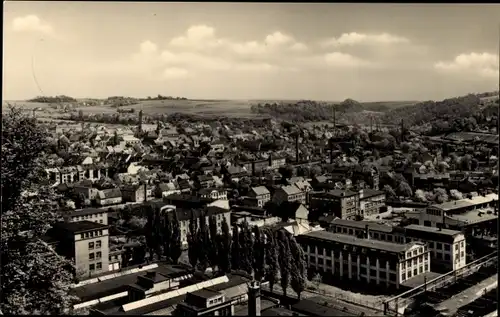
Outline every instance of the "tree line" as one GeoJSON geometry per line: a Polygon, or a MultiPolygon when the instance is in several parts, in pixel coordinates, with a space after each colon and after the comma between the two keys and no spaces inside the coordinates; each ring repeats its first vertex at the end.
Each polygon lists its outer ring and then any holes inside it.
{"type": "MultiPolygon", "coordinates": [[[[236,271],[241,271],[253,276],[259,281],[265,280],[269,281],[271,291],[279,281],[285,295],[289,286],[300,296],[306,286],[307,270],[304,251],[291,234],[283,230],[275,231],[268,229],[262,229],[256,226],[252,227],[246,222],[233,226],[232,231],[225,217],[218,225],[216,215],[207,216],[204,210],[193,210],[189,222],[187,236],[189,262],[192,267],[203,272],[210,268],[217,274],[221,275],[236,271]]],[[[150,253],[150,261],[156,254],[159,260],[164,257],[173,263],[178,263],[182,250],[180,224],[175,211],[162,213],[158,209],[148,217],[148,221],[145,228],[146,244],[150,253]]]]}
{"type": "Polygon", "coordinates": [[[68,96],[62,95],[58,95],[60,96],[38,96],[27,101],[30,102],[49,103],[53,103],[70,102],[74,102],[78,101],[74,98],[68,96]]]}

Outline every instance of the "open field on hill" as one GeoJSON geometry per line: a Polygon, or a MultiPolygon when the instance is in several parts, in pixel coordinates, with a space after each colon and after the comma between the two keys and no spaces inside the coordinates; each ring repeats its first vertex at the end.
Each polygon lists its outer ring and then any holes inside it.
{"type": "MultiPolygon", "coordinates": [[[[292,100],[195,100],[143,100],[135,105],[120,107],[124,110],[134,108],[137,112],[142,109],[145,115],[158,114],[163,114],[182,113],[213,116],[244,117],[252,118],[259,115],[251,113],[250,108],[252,104],[263,103],[295,102],[292,100]]],[[[37,116],[48,118],[64,115],[64,111],[51,108],[50,104],[24,101],[3,101],[3,109],[7,109],[6,104],[9,103],[28,111],[38,108],[42,109],[37,112],[37,116]]],[[[117,109],[108,105],[98,105],[94,106],[86,106],[76,107],[73,111],[81,111],[85,114],[98,113],[117,113],[117,109]]],[[[411,101],[389,101],[387,102],[371,102],[363,103],[363,105],[369,108],[383,106],[385,106],[390,109],[402,107],[416,103],[411,101]]]]}

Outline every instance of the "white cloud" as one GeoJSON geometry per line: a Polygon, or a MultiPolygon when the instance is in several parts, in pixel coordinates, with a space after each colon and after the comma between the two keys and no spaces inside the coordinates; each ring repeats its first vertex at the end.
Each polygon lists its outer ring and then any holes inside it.
{"type": "Polygon", "coordinates": [[[498,78],[499,74],[499,58],[496,54],[486,53],[471,53],[457,55],[454,60],[446,62],[441,61],[434,64],[435,69],[439,71],[451,73],[474,73],[481,76],[498,78]]]}
{"type": "Polygon", "coordinates": [[[328,53],[324,55],[324,59],[327,65],[333,67],[357,67],[370,66],[371,63],[351,55],[339,52],[331,52],[333,53],[328,53]]]}
{"type": "Polygon", "coordinates": [[[12,25],[13,30],[17,32],[35,32],[42,33],[48,35],[52,35],[54,31],[51,25],[41,20],[38,16],[34,15],[26,15],[28,16],[18,17],[13,20],[12,25]]]}
{"type": "Polygon", "coordinates": [[[172,67],[170,68],[166,68],[163,73],[163,77],[166,79],[174,79],[185,78],[189,77],[189,73],[188,70],[182,68],[172,67]]]}
{"type": "Polygon", "coordinates": [[[144,54],[149,54],[156,53],[158,49],[158,48],[156,44],[148,40],[146,40],[140,44],[140,52],[144,54]]]}
{"type": "Polygon", "coordinates": [[[366,34],[354,32],[344,33],[339,37],[337,38],[333,38],[326,40],[321,44],[326,47],[331,46],[343,46],[366,45],[377,45],[400,44],[405,44],[410,43],[410,40],[404,37],[388,34],[390,33],[370,34],[366,34]]]}
{"type": "Polygon", "coordinates": [[[294,51],[301,52],[307,51],[308,49],[308,48],[305,44],[300,42],[297,42],[292,45],[291,45],[290,49],[294,51]]]}
{"type": "Polygon", "coordinates": [[[265,44],[272,45],[282,45],[290,43],[294,41],[294,39],[290,36],[282,33],[278,31],[266,36],[265,40],[265,44]]]}

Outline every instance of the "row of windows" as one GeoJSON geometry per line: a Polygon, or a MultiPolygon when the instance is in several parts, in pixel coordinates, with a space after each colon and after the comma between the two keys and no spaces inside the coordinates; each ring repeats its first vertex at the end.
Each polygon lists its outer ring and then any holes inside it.
{"type": "Polygon", "coordinates": [[[81,239],[87,238],[91,238],[104,235],[103,234],[103,230],[99,230],[97,231],[93,231],[87,232],[80,234],[81,239]]]}
{"type": "Polygon", "coordinates": [[[99,251],[100,252],[93,253],[89,253],[89,260],[92,261],[96,259],[98,260],[101,259],[102,255],[103,254],[99,251]]]}
{"type": "Polygon", "coordinates": [[[441,211],[439,210],[427,209],[426,213],[430,215],[439,216],[441,216],[441,211]]]}
{"type": "Polygon", "coordinates": [[[409,267],[411,267],[413,263],[414,267],[415,265],[420,264],[424,261],[428,261],[428,254],[424,254],[410,260],[402,262],[401,265],[402,269],[404,269],[408,266],[409,267]]]}
{"type": "Polygon", "coordinates": [[[100,240],[93,242],[89,242],[88,245],[89,250],[93,250],[94,248],[97,249],[101,248],[102,242],[101,244],[101,240],[100,240]]]}
{"type": "Polygon", "coordinates": [[[220,298],[212,299],[214,300],[209,300],[209,305],[220,303],[224,302],[223,301],[223,299],[221,296],[220,298]]]}
{"type": "MultiPolygon", "coordinates": [[[[387,265],[387,261],[389,264],[389,269],[392,270],[396,270],[396,262],[391,261],[379,260],[379,268],[381,269],[385,269],[387,265]]],[[[326,262],[326,266],[331,266],[332,260],[330,259],[326,259],[320,258],[318,257],[317,261],[318,265],[322,265],[326,262]]],[[[317,258],[313,256],[309,256],[309,260],[311,263],[315,263],[317,258]]],[[[365,265],[368,261],[364,259],[362,260],[360,256],[360,265],[365,265]]],[[[352,257],[351,262],[353,265],[357,265],[357,259],[356,261],[354,257],[353,259],[352,257]]],[[[374,267],[376,266],[376,262],[370,262],[370,267],[374,267]]],[[[344,259],[342,263],[347,264],[349,263],[348,259],[344,259]]],[[[340,259],[335,259],[335,264],[340,263],[340,259]]]]}
{"type": "Polygon", "coordinates": [[[89,267],[89,271],[94,271],[98,270],[96,271],[102,270],[102,262],[98,262],[94,264],[90,264],[89,267]]]}
{"type": "MultiPolygon", "coordinates": [[[[359,267],[359,272],[357,266],[351,266],[351,276],[364,275],[369,277],[376,278],[377,276],[377,270],[373,269],[367,270],[367,267],[359,267]]],[[[389,281],[396,281],[396,273],[388,273],[385,271],[378,270],[378,275],[379,279],[386,279],[389,274],[389,281]]],[[[349,269],[349,264],[344,264],[342,268],[343,269],[342,273],[345,275],[348,275],[349,269]]],[[[340,263],[336,262],[334,268],[334,273],[340,273],[340,263]]],[[[332,268],[331,260],[327,260],[325,267],[327,270],[332,268]]],[[[318,263],[318,267],[323,265],[318,263]]]]}
{"type": "Polygon", "coordinates": [[[422,247],[420,248],[419,248],[415,250],[412,251],[414,252],[407,252],[407,256],[408,258],[413,256],[418,256],[416,255],[423,254],[424,252],[424,248],[422,247]]]}
{"type": "Polygon", "coordinates": [[[413,276],[417,276],[419,274],[423,274],[421,273],[427,272],[429,267],[428,264],[425,264],[423,268],[423,266],[420,266],[418,269],[416,268],[412,270],[409,270],[401,275],[401,280],[404,281],[407,279],[409,279],[413,276]]]}
{"type": "Polygon", "coordinates": [[[119,260],[119,255],[111,255],[110,254],[109,259],[110,262],[114,260],[119,260]]]}

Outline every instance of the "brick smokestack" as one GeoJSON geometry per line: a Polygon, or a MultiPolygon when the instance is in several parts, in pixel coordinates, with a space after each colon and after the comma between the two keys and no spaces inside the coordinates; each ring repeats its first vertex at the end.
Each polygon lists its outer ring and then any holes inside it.
{"type": "Polygon", "coordinates": [[[261,301],[260,297],[261,297],[260,283],[256,281],[251,281],[249,285],[248,286],[248,315],[251,316],[261,316],[261,301]]]}

